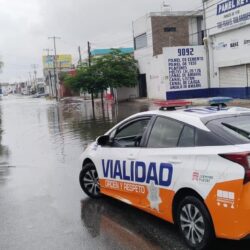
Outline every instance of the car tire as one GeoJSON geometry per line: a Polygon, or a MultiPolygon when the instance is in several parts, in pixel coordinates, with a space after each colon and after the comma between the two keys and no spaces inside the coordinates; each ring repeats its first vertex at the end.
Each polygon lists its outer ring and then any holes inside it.
{"type": "Polygon", "coordinates": [[[87,163],[87,164],[83,166],[83,168],[80,173],[79,177],[79,181],[82,189],[86,194],[92,198],[98,198],[101,196],[100,192],[100,188],[98,174],[94,164],[92,163],[87,163]]]}
{"type": "Polygon", "coordinates": [[[177,210],[176,216],[176,220],[179,230],[181,234],[188,246],[192,249],[198,250],[207,249],[211,246],[215,237],[214,232],[212,221],[209,213],[203,202],[195,196],[186,196],[179,204],[177,210]]]}

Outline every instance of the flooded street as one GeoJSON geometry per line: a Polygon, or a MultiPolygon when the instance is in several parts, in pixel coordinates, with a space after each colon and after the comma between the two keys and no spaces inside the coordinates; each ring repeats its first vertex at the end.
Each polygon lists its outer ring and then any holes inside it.
{"type": "MultiPolygon", "coordinates": [[[[91,106],[91,102],[69,101],[58,104],[54,101],[50,101],[43,99],[34,99],[9,96],[4,98],[0,102],[1,141],[0,150],[0,250],[15,249],[111,249],[187,249],[180,239],[178,232],[172,225],[119,202],[106,198],[98,200],[90,200],[82,191],[79,184],[78,177],[81,167],[79,157],[85,146],[122,119],[131,114],[149,109],[148,104],[138,103],[124,103],[117,106],[105,104],[104,111],[97,102],[94,115],[91,106]]],[[[222,245],[228,249],[244,249],[243,242],[218,241],[218,250],[222,245]]]]}

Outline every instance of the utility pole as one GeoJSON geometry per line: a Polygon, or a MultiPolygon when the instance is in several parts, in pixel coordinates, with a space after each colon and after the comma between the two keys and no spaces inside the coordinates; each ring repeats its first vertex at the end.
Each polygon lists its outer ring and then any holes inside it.
{"type": "Polygon", "coordinates": [[[204,38],[203,38],[206,54],[207,73],[208,89],[212,88],[211,87],[211,83],[210,70],[210,61],[209,48],[209,44],[207,28],[206,21],[206,13],[205,2],[204,0],[202,1],[203,3],[203,14],[204,30],[204,38]]]}
{"type": "MultiPolygon", "coordinates": [[[[88,56],[89,68],[91,65],[91,46],[89,41],[87,42],[88,52],[88,56]]],[[[92,90],[91,92],[91,97],[92,103],[93,117],[95,117],[94,108],[94,94],[92,90]]]]}
{"type": "Polygon", "coordinates": [[[89,66],[91,66],[91,46],[89,40],[87,44],[88,46],[88,58],[89,66]]]}
{"type": "Polygon", "coordinates": [[[28,94],[30,94],[30,92],[32,85],[32,81],[31,72],[27,72],[29,73],[29,78],[30,86],[28,94]]]}
{"type": "MultiPolygon", "coordinates": [[[[49,76],[48,77],[49,87],[49,96],[50,94],[53,98],[53,91],[54,93],[53,88],[51,76],[50,65],[48,65],[47,71],[45,75],[49,76]]],[[[42,50],[47,52],[47,59],[49,60],[50,55],[50,51],[53,51],[53,49],[45,48],[47,49],[44,49],[42,50]]],[[[46,67],[45,70],[46,72],[46,67]]]]}
{"type": "Polygon", "coordinates": [[[59,100],[58,89],[58,80],[57,65],[57,61],[56,46],[56,39],[62,39],[59,37],[54,36],[52,37],[48,37],[48,39],[53,39],[54,51],[54,61],[53,59],[54,63],[53,61],[54,67],[54,80],[55,84],[56,96],[57,100],[59,100]]]}
{"type": "Polygon", "coordinates": [[[81,65],[82,63],[81,50],[80,46],[78,46],[79,59],[78,64],[81,65]]]}
{"type": "Polygon", "coordinates": [[[34,82],[36,90],[37,94],[38,93],[37,78],[37,66],[39,65],[33,64],[31,65],[34,70],[34,82]]]}

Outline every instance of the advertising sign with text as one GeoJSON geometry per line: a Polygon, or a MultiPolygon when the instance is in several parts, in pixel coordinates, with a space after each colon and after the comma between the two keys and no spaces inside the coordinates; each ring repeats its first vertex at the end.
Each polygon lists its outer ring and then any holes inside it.
{"type": "MultiPolygon", "coordinates": [[[[71,55],[63,54],[61,55],[57,55],[57,61],[56,59],[57,64],[57,68],[62,69],[67,68],[71,68],[72,66],[72,57],[71,55]]],[[[54,67],[54,56],[50,55],[48,56],[43,56],[43,67],[47,69],[53,69],[54,67]]]]}
{"type": "Polygon", "coordinates": [[[169,85],[168,87],[169,91],[173,91],[186,90],[196,89],[207,88],[207,79],[206,60],[206,56],[204,46],[190,46],[188,47],[176,47],[164,48],[164,54],[167,62],[167,66],[169,85]]]}
{"type": "Polygon", "coordinates": [[[213,35],[228,30],[238,28],[250,24],[250,0],[227,0],[223,1],[215,0],[207,1],[206,7],[207,27],[209,35],[213,35]]]}

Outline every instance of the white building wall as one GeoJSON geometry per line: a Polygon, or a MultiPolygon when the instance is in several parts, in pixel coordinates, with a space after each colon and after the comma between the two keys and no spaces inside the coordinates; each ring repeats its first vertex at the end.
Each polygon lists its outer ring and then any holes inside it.
{"type": "Polygon", "coordinates": [[[145,33],[147,34],[147,47],[135,50],[134,52],[134,56],[135,58],[138,62],[139,69],[141,74],[145,74],[147,73],[149,68],[149,64],[153,55],[153,48],[152,29],[151,19],[150,15],[146,15],[142,17],[133,22],[133,29],[134,37],[140,36],[141,35],[145,33]]]}
{"type": "Polygon", "coordinates": [[[189,40],[189,44],[193,46],[198,45],[198,34],[197,32],[198,28],[197,17],[194,17],[189,19],[189,35],[190,33],[189,40]]]}
{"type": "Polygon", "coordinates": [[[166,99],[166,93],[167,89],[166,80],[166,66],[165,62],[164,57],[163,55],[159,55],[152,58],[149,64],[148,74],[146,75],[147,79],[147,84],[148,98],[153,99],[166,99]]]}
{"type": "MultiPolygon", "coordinates": [[[[133,22],[133,31],[134,37],[136,37],[146,33],[147,35],[147,47],[145,48],[138,49],[134,51],[134,56],[138,63],[139,70],[141,74],[146,74],[147,88],[148,98],[153,99],[166,99],[166,93],[169,85],[168,78],[168,70],[164,54],[156,56],[153,56],[153,47],[152,28],[151,19],[152,13],[140,18],[133,22]]],[[[198,45],[198,35],[197,31],[198,27],[197,22],[197,17],[190,17],[189,26],[189,32],[193,35],[189,38],[190,44],[194,45],[198,45]]],[[[187,15],[186,11],[185,13],[183,15],[187,15]]],[[[176,13],[179,15],[181,15],[180,13],[176,13]]]]}
{"type": "Polygon", "coordinates": [[[133,22],[133,33],[134,37],[140,36],[141,35],[145,33],[147,34],[147,37],[148,47],[152,47],[153,42],[152,41],[152,29],[151,16],[149,14],[140,18],[133,22]]]}
{"type": "MultiPolygon", "coordinates": [[[[139,72],[142,74],[146,74],[147,88],[148,98],[153,99],[165,99],[165,91],[162,93],[159,92],[162,90],[162,84],[158,83],[159,75],[161,70],[159,68],[164,66],[159,64],[158,59],[153,57],[153,49],[152,28],[151,17],[150,14],[142,17],[133,22],[133,29],[134,37],[136,37],[145,33],[146,33],[147,37],[147,47],[135,50],[133,55],[138,62],[139,72]]],[[[159,58],[163,58],[160,55],[159,58]]]]}
{"type": "Polygon", "coordinates": [[[215,35],[209,38],[209,47],[210,63],[210,67],[211,87],[220,87],[219,80],[219,68],[224,67],[236,66],[241,65],[250,64],[250,36],[249,38],[250,30],[250,25],[234,30],[232,30],[215,35]]]}
{"type": "Polygon", "coordinates": [[[135,59],[138,61],[138,65],[140,73],[143,74],[149,73],[148,72],[151,59],[152,61],[153,53],[152,48],[144,48],[135,51],[134,54],[135,59]]]}
{"type": "Polygon", "coordinates": [[[247,69],[250,62],[250,17],[250,4],[246,1],[232,1],[230,6],[229,1],[209,0],[205,2],[206,16],[206,25],[208,36],[208,43],[209,53],[211,88],[228,87],[246,87],[250,82],[247,75],[247,69]],[[230,76],[235,75],[234,79],[230,76]],[[228,75],[228,79],[224,78],[228,75]],[[227,80],[229,84],[225,84],[227,80]]]}
{"type": "Polygon", "coordinates": [[[117,88],[117,100],[120,101],[124,101],[129,99],[133,99],[138,97],[138,86],[134,87],[130,88],[126,87],[117,88]]]}
{"type": "Polygon", "coordinates": [[[147,54],[144,50],[145,56],[140,57],[136,52],[134,57],[138,60],[139,64],[139,69],[141,74],[146,74],[147,88],[148,98],[151,99],[166,99],[166,89],[167,91],[166,82],[166,67],[163,55],[154,56],[153,58],[152,53],[147,54]]]}

